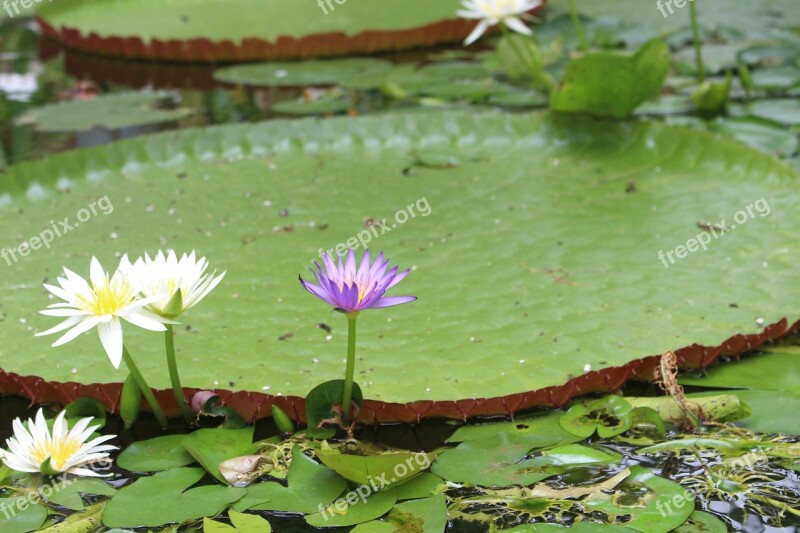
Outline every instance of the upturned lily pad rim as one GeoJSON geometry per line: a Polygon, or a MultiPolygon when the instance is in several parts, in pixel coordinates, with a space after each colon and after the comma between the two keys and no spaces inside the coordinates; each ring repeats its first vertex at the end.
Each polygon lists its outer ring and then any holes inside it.
{"type": "MultiPolygon", "coordinates": [[[[137,36],[123,35],[101,35],[93,31],[87,34],[78,28],[65,25],[53,25],[48,22],[45,8],[35,17],[44,35],[61,42],[65,47],[89,53],[120,57],[161,61],[206,62],[211,63],[287,59],[299,59],[371,54],[460,42],[475,28],[477,21],[455,18],[436,21],[420,27],[391,30],[367,30],[352,34],[341,32],[313,33],[305,36],[279,35],[273,40],[244,35],[236,42],[232,40],[215,41],[207,38],[181,39],[159,39],[145,40],[137,36]]],[[[530,13],[535,14],[542,12],[541,6],[530,13]]],[[[490,32],[497,30],[491,27],[490,32]]]]}
{"type": "MultiPolygon", "coordinates": [[[[373,424],[399,422],[414,423],[424,418],[442,418],[466,420],[472,417],[510,415],[535,407],[561,407],[576,396],[618,391],[629,379],[651,381],[661,354],[651,354],[626,364],[590,371],[561,385],[494,397],[476,397],[453,400],[425,400],[400,403],[365,400],[360,417],[360,422],[373,424]]],[[[113,153],[129,148],[138,153],[147,146],[155,145],[163,147],[146,161],[138,163],[156,166],[168,166],[182,148],[173,146],[175,135],[193,138],[201,129],[165,133],[72,152],[54,158],[17,165],[6,175],[16,189],[24,188],[28,176],[57,176],[65,163],[73,170],[87,168],[113,153]]],[[[98,399],[112,412],[117,410],[122,383],[82,384],[71,382],[49,382],[37,376],[21,375],[0,369],[0,394],[12,394],[25,397],[36,403],[57,402],[65,405],[82,396],[98,399]]],[[[733,334],[718,345],[692,345],[674,348],[682,368],[705,368],[722,356],[737,356],[756,349],[768,341],[776,340],[800,329],[800,320],[794,322],[784,317],[766,326],[761,332],[733,334]]],[[[270,417],[272,405],[277,405],[295,420],[305,422],[304,398],[296,396],[276,396],[259,392],[216,389],[216,393],[248,421],[270,417]]],[[[234,148],[224,142],[238,127],[244,130],[235,136],[246,143],[250,129],[258,128],[257,124],[204,128],[203,133],[214,131],[218,136],[219,145],[212,151],[203,153],[203,161],[222,160],[230,156],[234,148]]],[[[677,134],[691,131],[693,135],[706,136],[729,149],[742,150],[741,146],[706,133],[679,127],[658,125],[677,134]]],[[[749,156],[760,161],[768,168],[783,173],[789,168],[775,158],[754,151],[749,156]]],[[[156,392],[160,403],[170,415],[177,415],[179,411],[171,391],[162,390],[156,392]]],[[[198,389],[187,389],[189,397],[198,389]]],[[[330,121],[345,121],[354,119],[341,118],[330,121]]],[[[313,119],[305,119],[306,123],[319,122],[313,119]]],[[[281,121],[271,121],[273,125],[280,126],[281,121]]],[[[303,121],[285,121],[297,125],[303,121]]],[[[241,146],[233,154],[240,155],[241,146]]]]}

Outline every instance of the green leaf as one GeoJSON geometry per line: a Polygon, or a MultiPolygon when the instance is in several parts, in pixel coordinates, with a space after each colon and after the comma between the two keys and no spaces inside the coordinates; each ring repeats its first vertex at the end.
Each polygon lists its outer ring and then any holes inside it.
{"type": "Polygon", "coordinates": [[[229,532],[238,533],[270,533],[272,530],[270,523],[263,518],[255,515],[244,514],[231,510],[228,514],[233,526],[214,521],[204,517],[203,528],[205,533],[225,533],[229,532]]]}
{"type": "Polygon", "coordinates": [[[596,433],[602,438],[609,438],[625,432],[630,428],[630,413],[633,407],[620,396],[610,395],[598,400],[591,401],[587,403],[577,403],[559,418],[559,423],[563,429],[582,439],[590,437],[596,433]]]}
{"type": "Polygon", "coordinates": [[[270,109],[275,113],[289,115],[329,115],[343,113],[350,109],[354,106],[347,100],[335,98],[320,98],[320,99],[308,101],[304,100],[286,101],[275,103],[270,109]]]}
{"type": "Polygon", "coordinates": [[[227,483],[218,466],[226,460],[253,454],[258,450],[258,445],[253,443],[254,427],[243,429],[227,429],[223,428],[203,429],[194,432],[185,437],[183,445],[190,455],[205,468],[207,472],[221,482],[227,483]]]}
{"type": "Polygon", "coordinates": [[[167,470],[192,464],[196,461],[184,446],[185,435],[169,435],[143,441],[134,442],[119,455],[117,462],[119,466],[133,472],[154,472],[167,470]]]}
{"type": "Polygon", "coordinates": [[[694,511],[686,521],[685,523],[673,530],[676,533],[726,533],[728,529],[724,522],[712,514],[704,511],[694,511]]]}
{"type": "Polygon", "coordinates": [[[309,525],[316,527],[345,527],[363,523],[379,518],[389,512],[395,505],[397,498],[396,489],[390,489],[372,493],[365,500],[357,496],[355,492],[349,493],[350,499],[341,498],[322,511],[317,513],[306,516],[306,520],[309,525]]]}
{"type": "Polygon", "coordinates": [[[594,52],[582,56],[569,63],[560,86],[552,97],[551,109],[561,112],[579,112],[602,116],[621,118],[629,116],[642,103],[659,93],[669,71],[670,61],[669,49],[661,39],[653,39],[641,47],[635,54],[628,56],[606,51],[594,52]]]}
{"type": "Polygon", "coordinates": [[[217,70],[214,74],[215,80],[238,85],[260,86],[297,87],[313,85],[335,85],[353,78],[376,76],[385,74],[392,68],[392,64],[388,61],[371,58],[349,58],[345,59],[304,61],[292,62],[274,62],[231,66],[217,70]]]}
{"type": "Polygon", "coordinates": [[[37,131],[48,132],[78,132],[98,127],[114,130],[131,127],[165,123],[177,121],[190,115],[191,111],[183,108],[171,109],[161,108],[164,102],[174,97],[171,93],[158,92],[152,93],[137,93],[117,93],[102,95],[86,100],[78,100],[47,105],[30,110],[18,118],[16,123],[33,124],[37,131]]]}
{"type": "Polygon", "coordinates": [[[48,516],[48,511],[46,507],[37,503],[31,503],[25,498],[20,499],[15,498],[0,499],[0,505],[6,505],[2,509],[7,509],[8,513],[4,512],[0,512],[0,529],[4,533],[28,533],[37,530],[43,526],[48,516]]]}
{"type": "Polygon", "coordinates": [[[93,418],[91,425],[97,425],[99,430],[104,427],[106,422],[106,410],[104,405],[99,401],[95,399],[87,397],[83,397],[72,402],[65,407],[65,416],[71,428],[79,419],[88,418],[93,418]]]}
{"type": "Polygon", "coordinates": [[[782,157],[796,153],[800,144],[797,135],[788,128],[775,122],[755,117],[744,117],[740,118],[720,118],[709,124],[712,130],[762,151],[782,157]]]}
{"type": "MultiPolygon", "coordinates": [[[[313,388],[306,397],[306,415],[308,427],[306,433],[310,438],[325,439],[332,437],[336,432],[336,428],[329,425],[320,427],[322,421],[336,418],[337,414],[333,410],[334,406],[341,406],[343,400],[344,386],[344,380],[333,380],[321,384],[313,388]]],[[[363,404],[363,395],[358,383],[353,383],[352,400],[360,406],[363,404]]]]}
{"type": "Polygon", "coordinates": [[[782,124],[793,126],[800,125],[800,101],[796,98],[789,98],[785,99],[779,99],[761,100],[744,105],[730,106],[730,113],[735,116],[751,116],[773,121],[782,124]]]}
{"type": "Polygon", "coordinates": [[[349,481],[362,485],[372,485],[382,488],[410,479],[428,468],[431,463],[431,459],[426,453],[398,452],[389,452],[379,455],[349,455],[333,449],[323,450],[315,452],[321,462],[349,481]]]}
{"type": "Polygon", "coordinates": [[[442,533],[448,528],[447,500],[444,494],[431,497],[397,504],[390,512],[386,518],[387,522],[394,525],[397,533],[407,532],[424,533],[442,533]]]}
{"type": "Polygon", "coordinates": [[[591,495],[580,504],[590,512],[601,512],[608,516],[610,521],[619,517],[628,517],[625,527],[648,533],[667,533],[685,522],[694,510],[694,496],[675,482],[657,476],[648,469],[640,466],[632,466],[630,476],[613,491],[600,491],[591,495]]]}
{"type": "Polygon", "coordinates": [[[443,452],[433,463],[432,472],[448,481],[469,483],[489,487],[526,486],[563,472],[574,466],[582,466],[588,464],[600,464],[615,460],[619,455],[599,449],[571,444],[541,451],[532,459],[524,459],[531,450],[545,448],[561,442],[559,438],[500,433],[495,436],[463,442],[458,447],[443,452]]]}
{"type": "Polygon", "coordinates": [[[318,512],[320,508],[328,505],[340,495],[347,487],[346,481],[332,470],[315,462],[295,447],[292,453],[292,459],[287,478],[288,487],[276,482],[257,483],[248,487],[246,496],[233,507],[238,511],[253,510],[308,514],[318,512]]]}
{"type": "Polygon", "coordinates": [[[461,442],[491,437],[499,433],[507,433],[557,439],[559,444],[565,444],[578,441],[582,438],[576,436],[562,428],[559,421],[563,413],[559,411],[552,411],[545,414],[534,414],[520,417],[513,421],[467,425],[460,427],[452,436],[448,438],[448,442],[461,442]]]}
{"type": "Polygon", "coordinates": [[[680,378],[680,384],[709,388],[779,390],[800,393],[800,346],[779,346],[765,349],[762,354],[748,356],[735,363],[725,363],[714,365],[708,369],[705,376],[697,378],[685,377],[680,378]]]}
{"type": "Polygon", "coordinates": [[[403,483],[397,487],[397,497],[398,501],[425,498],[432,496],[442,491],[445,485],[445,481],[432,473],[424,472],[403,483]]]}
{"type": "Polygon", "coordinates": [[[93,533],[102,527],[102,517],[105,506],[105,502],[101,502],[88,507],[81,511],[72,514],[68,516],[61,522],[41,530],[40,533],[93,533]]]}
{"type": "Polygon", "coordinates": [[[218,486],[218,485],[190,488],[203,478],[205,471],[199,468],[178,468],[139,479],[134,483],[119,490],[107,505],[103,517],[104,524],[108,527],[155,527],[218,515],[226,507],[242,498],[246,493],[245,489],[218,486]]]}
{"type": "MultiPolygon", "coordinates": [[[[716,394],[701,398],[690,395],[689,405],[700,411],[704,418],[722,423],[747,417],[750,413],[748,406],[732,394],[716,394]]],[[[633,406],[649,408],[655,410],[663,420],[678,424],[685,420],[686,414],[674,398],[667,396],[662,397],[629,397],[625,399],[633,406]]]]}
{"type": "Polygon", "coordinates": [[[99,479],[78,479],[67,483],[62,486],[59,484],[57,490],[49,497],[49,501],[66,508],[76,511],[83,511],[85,506],[81,496],[83,494],[109,496],[113,496],[118,490],[99,479]]]}

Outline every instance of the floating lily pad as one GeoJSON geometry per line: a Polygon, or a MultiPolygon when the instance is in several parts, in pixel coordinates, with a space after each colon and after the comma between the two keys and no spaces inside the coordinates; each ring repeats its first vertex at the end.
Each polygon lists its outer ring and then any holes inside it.
{"type": "Polygon", "coordinates": [[[596,492],[580,504],[591,511],[600,511],[613,520],[618,517],[625,517],[625,527],[648,533],[667,533],[684,523],[694,510],[694,496],[675,482],[657,476],[648,469],[640,466],[632,466],[630,475],[623,484],[612,491],[596,492]]]}
{"type": "Polygon", "coordinates": [[[694,511],[684,524],[675,529],[673,533],[726,533],[728,529],[725,523],[711,513],[700,511],[694,511]]]}
{"type": "Polygon", "coordinates": [[[133,472],[154,472],[167,470],[190,465],[196,461],[184,446],[185,435],[168,435],[143,441],[134,442],[123,451],[117,459],[117,464],[121,467],[133,472]]]}
{"type": "Polygon", "coordinates": [[[524,435],[531,435],[537,438],[541,437],[557,439],[556,443],[563,444],[579,441],[580,439],[560,426],[560,419],[563,414],[560,410],[541,415],[524,416],[510,422],[489,423],[464,426],[460,428],[449,438],[447,442],[461,442],[492,437],[500,433],[506,433],[524,435]]]}
{"type": "Polygon", "coordinates": [[[304,100],[278,102],[271,107],[272,111],[279,114],[304,116],[305,115],[332,115],[346,112],[353,107],[349,101],[340,99],[332,99],[325,98],[321,99],[308,101],[304,100]]]}
{"type": "Polygon", "coordinates": [[[103,522],[107,527],[114,528],[156,527],[173,523],[179,524],[185,521],[218,515],[224,508],[242,498],[246,493],[246,489],[226,487],[215,485],[192,488],[205,474],[205,470],[198,468],[179,468],[155,474],[151,477],[140,478],[134,483],[119,490],[107,505],[103,515],[103,522]]]}
{"type": "Polygon", "coordinates": [[[795,126],[800,124],[800,100],[795,98],[789,98],[785,99],[779,99],[761,100],[745,105],[732,106],[731,113],[735,116],[752,116],[774,121],[782,124],[795,126]]]}
{"type": "MultiPolygon", "coordinates": [[[[240,397],[222,393],[248,417],[268,415],[270,394],[288,396],[293,403],[320,382],[342,377],[346,340],[344,322],[300,288],[296,278],[319,254],[368,230],[365,219],[386,220],[387,231],[367,245],[384,251],[400,267],[414,269],[396,292],[420,297],[414,304],[364,313],[360,319],[359,379],[366,399],[362,417],[382,420],[510,412],[528,406],[564,402],[574,392],[617,388],[631,373],[630,361],[695,344],[716,347],[737,334],[760,335],[765,324],[797,319],[796,300],[786,289],[781,273],[793,272],[800,256],[792,236],[800,225],[796,173],[769,156],[702,132],[645,122],[621,123],[539,114],[512,115],[428,111],[423,113],[323,120],[277,121],[172,132],[69,153],[8,169],[0,186],[0,231],[14,249],[66,217],[69,224],[87,220],[46,247],[6,258],[0,305],[8,317],[0,333],[0,369],[23,376],[38,376],[50,382],[121,383],[128,374],[113,371],[94,331],[56,350],[32,333],[54,326],[54,321],[37,313],[49,303],[40,283],[58,275],[63,265],[86,276],[92,254],[113,270],[119,252],[137,255],[167,247],[199,251],[227,275],[223,284],[181,319],[192,329],[177,328],[176,345],[186,387],[243,391],[240,397]],[[762,199],[772,208],[768,215],[754,211],[747,223],[680,259],[674,250],[704,231],[697,222],[726,220],[731,226],[734,214],[762,199]],[[411,167],[419,149],[469,154],[468,163],[448,168],[411,167]],[[581,384],[505,401],[485,401],[561,385],[576,378],[581,384]],[[106,194],[114,209],[105,214],[96,205],[106,194]],[[333,327],[330,334],[315,325],[324,322],[333,327]],[[430,405],[392,405],[420,400],[430,405]],[[636,192],[625,192],[635,180],[636,192]]],[[[170,387],[163,360],[163,338],[126,326],[126,341],[150,383],[161,390],[170,387]]],[[[37,400],[70,398],[88,389],[0,378],[0,391],[26,395],[38,390],[37,400]]],[[[716,352],[697,347],[685,351],[688,366],[708,365],[716,352]]],[[[751,349],[768,336],[746,337],[751,349]]],[[[114,398],[116,386],[95,397],[114,398]]]]}
{"type": "Polygon", "coordinates": [[[186,451],[214,477],[222,483],[227,483],[220,471],[219,465],[225,461],[234,458],[254,454],[259,447],[253,443],[254,427],[249,427],[244,429],[227,429],[223,428],[203,429],[198,430],[186,436],[183,442],[186,451]]]}
{"type": "Polygon", "coordinates": [[[77,479],[53,492],[53,494],[47,499],[51,502],[74,511],[83,511],[86,507],[81,496],[82,494],[108,496],[112,496],[117,492],[115,488],[103,481],[98,479],[77,479]]]}
{"type": "Polygon", "coordinates": [[[362,485],[368,485],[372,483],[385,487],[410,479],[430,466],[431,459],[427,454],[406,452],[391,452],[379,455],[352,455],[341,453],[336,450],[318,450],[317,455],[321,462],[349,481],[362,485]]]}
{"type": "Polygon", "coordinates": [[[233,507],[239,511],[251,510],[309,514],[318,512],[320,508],[328,505],[344,492],[347,486],[345,480],[330,469],[317,463],[302,453],[299,448],[295,448],[288,474],[286,486],[275,482],[257,483],[248,487],[246,496],[233,507]]]}
{"type": "Polygon", "coordinates": [[[379,4],[355,2],[309,3],[249,0],[222,3],[212,0],[189,0],[149,2],[140,0],[126,0],[112,5],[89,1],[37,4],[45,34],[65,40],[71,47],[109,55],[188,61],[231,61],[358,54],[458,41],[468,34],[475,22],[456,19],[459,0],[443,0],[433,3],[426,0],[388,0],[379,4]],[[149,21],[146,24],[130,25],[137,20],[149,21]]]}
{"type": "Polygon", "coordinates": [[[709,369],[707,375],[699,378],[684,377],[680,379],[681,384],[711,388],[740,389],[781,390],[800,394],[800,347],[794,346],[783,346],[765,350],[764,354],[749,356],[738,362],[717,365],[709,369]]]}
{"type": "Polygon", "coordinates": [[[710,123],[711,129],[729,137],[763,151],[780,156],[789,156],[797,152],[800,142],[796,133],[784,126],[773,121],[754,117],[733,118],[721,118],[714,122],[710,123]]]}
{"type": "Polygon", "coordinates": [[[17,119],[17,123],[31,124],[37,131],[50,132],[76,132],[98,127],[114,130],[131,127],[165,123],[177,121],[191,115],[192,111],[184,108],[170,109],[163,107],[164,102],[171,100],[174,96],[170,93],[160,93],[116,93],[101,95],[88,100],[78,100],[47,105],[29,110],[17,119]]]}
{"type": "Polygon", "coordinates": [[[770,90],[787,90],[800,85],[800,68],[792,66],[778,67],[754,70],[752,73],[752,81],[754,86],[758,88],[770,90]]]}
{"type": "Polygon", "coordinates": [[[370,493],[366,499],[357,497],[338,501],[343,511],[336,507],[330,507],[320,512],[306,516],[306,521],[311,525],[319,528],[352,526],[374,520],[388,513],[395,505],[397,498],[396,490],[390,489],[370,493]]]}
{"type": "Polygon", "coordinates": [[[612,395],[601,399],[585,403],[578,403],[570,408],[568,412],[560,416],[559,423],[563,429],[581,438],[591,437],[596,432],[600,437],[606,439],[620,434],[630,429],[630,413],[633,407],[621,397],[612,395]]]}
{"type": "Polygon", "coordinates": [[[48,516],[48,509],[43,505],[36,503],[28,505],[27,499],[25,500],[25,508],[21,510],[18,506],[14,506],[15,498],[9,499],[0,499],[0,504],[5,504],[9,510],[8,516],[4,513],[0,513],[0,529],[5,533],[27,533],[38,530],[45,522],[48,516]],[[17,510],[12,514],[10,510],[17,510]]]}
{"type": "Polygon", "coordinates": [[[291,87],[335,85],[345,81],[362,77],[378,76],[386,73],[392,68],[392,64],[388,61],[371,58],[346,58],[348,59],[303,61],[291,62],[276,62],[231,66],[215,71],[214,76],[215,80],[237,85],[291,87]]]}

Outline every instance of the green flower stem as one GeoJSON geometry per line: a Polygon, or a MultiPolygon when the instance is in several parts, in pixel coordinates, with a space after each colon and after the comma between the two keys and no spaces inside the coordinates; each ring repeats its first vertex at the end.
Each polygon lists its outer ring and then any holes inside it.
{"type": "Polygon", "coordinates": [[[348,341],[347,362],[344,389],[342,408],[342,418],[345,423],[350,423],[350,417],[355,367],[356,327],[357,313],[347,315],[348,323],[348,341]]]}
{"type": "Polygon", "coordinates": [[[140,389],[143,395],[151,407],[153,413],[163,430],[168,427],[167,420],[150,387],[136,365],[127,349],[127,347],[123,346],[123,360],[140,389]]]}
{"type": "Polygon", "coordinates": [[[193,424],[193,415],[187,403],[180,380],[178,369],[174,343],[174,333],[172,325],[167,324],[165,334],[165,342],[167,362],[172,386],[175,398],[180,408],[184,418],[189,425],[193,424]]]}
{"type": "Polygon", "coordinates": [[[698,80],[700,83],[704,83],[705,77],[704,66],[702,52],[702,47],[696,10],[696,1],[690,1],[690,13],[696,59],[698,75],[698,80]]]}
{"type": "Polygon", "coordinates": [[[585,52],[588,51],[588,46],[585,34],[577,11],[575,5],[574,0],[568,0],[571,18],[575,30],[579,40],[580,46],[581,51],[585,52]]]}

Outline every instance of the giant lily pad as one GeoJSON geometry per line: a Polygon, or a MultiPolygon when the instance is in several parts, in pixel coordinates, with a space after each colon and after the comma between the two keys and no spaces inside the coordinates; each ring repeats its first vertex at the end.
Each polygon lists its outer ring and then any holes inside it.
{"type": "MultiPolygon", "coordinates": [[[[429,111],[423,114],[274,122],[172,132],[69,153],[10,168],[0,182],[0,233],[16,256],[6,255],[0,297],[0,391],[61,402],[88,393],[114,406],[125,371],[114,372],[94,332],[55,350],[33,334],[55,324],[37,313],[49,303],[41,282],[56,277],[63,265],[86,276],[92,254],[111,268],[122,251],[136,255],[166,247],[198,251],[229,273],[221,286],[184,317],[175,340],[186,386],[216,390],[248,418],[266,415],[275,400],[294,418],[303,418],[301,397],[318,383],[342,377],[347,321],[298,287],[297,278],[322,251],[361,237],[412,273],[395,291],[420,297],[414,304],[361,314],[357,378],[365,397],[362,420],[414,420],[423,416],[463,417],[481,414],[506,414],[535,405],[560,405],[576,394],[616,389],[631,375],[649,378],[661,352],[676,349],[685,366],[705,367],[722,353],[739,353],[785,333],[798,316],[797,300],[785,281],[800,259],[794,236],[800,223],[796,173],[770,156],[706,133],[654,123],[621,123],[535,114],[513,115],[429,111]],[[461,164],[441,169],[412,165],[419,150],[461,154],[461,164]],[[72,224],[85,220],[45,248],[18,247],[61,221],[72,224]],[[723,221],[727,231],[715,239],[708,228],[723,221]],[[385,219],[385,228],[365,223],[385,219]],[[705,251],[696,243],[709,237],[705,251]]],[[[161,336],[127,326],[126,339],[140,367],[155,388],[168,389],[161,336]]],[[[169,391],[159,397],[175,410],[169,391]]]]}
{"type": "Polygon", "coordinates": [[[288,2],[281,0],[238,0],[234,2],[215,0],[146,1],[142,0],[108,1],[80,1],[40,4],[38,13],[45,32],[64,41],[68,46],[109,55],[195,61],[225,61],[342,55],[371,52],[458,41],[465,38],[475,22],[455,19],[460,0],[386,0],[379,3],[358,0],[322,2],[288,2]],[[132,24],[132,21],[148,21],[144,24],[132,24]]]}

